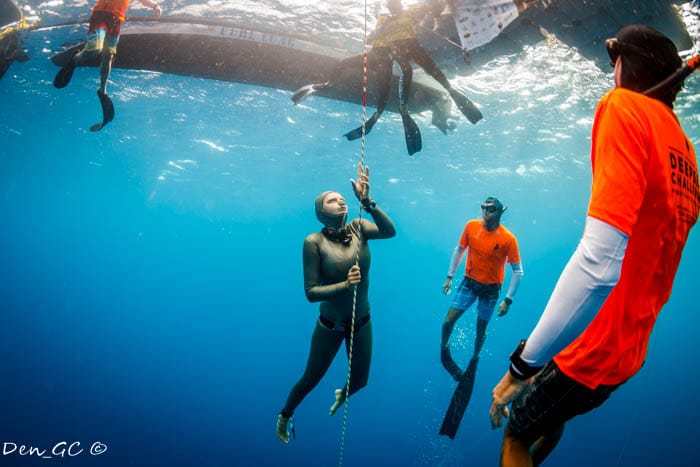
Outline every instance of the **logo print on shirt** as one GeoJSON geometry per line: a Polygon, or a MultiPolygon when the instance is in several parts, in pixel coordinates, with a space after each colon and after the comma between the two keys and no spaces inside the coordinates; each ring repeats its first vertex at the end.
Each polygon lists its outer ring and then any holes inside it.
{"type": "Polygon", "coordinates": [[[697,168],[689,154],[684,154],[677,150],[669,149],[669,158],[671,170],[671,182],[673,186],[673,194],[676,201],[676,207],[681,220],[693,226],[697,220],[700,209],[700,186],[697,168]]]}

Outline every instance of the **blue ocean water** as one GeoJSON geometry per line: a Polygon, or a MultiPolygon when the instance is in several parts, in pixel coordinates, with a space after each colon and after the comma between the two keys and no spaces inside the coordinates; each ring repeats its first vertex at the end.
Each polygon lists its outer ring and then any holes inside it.
{"type": "MultiPolygon", "coordinates": [[[[358,124],[360,106],[315,97],[294,108],[286,91],[147,72],[114,70],[111,87],[118,118],[97,136],[86,129],[98,119],[95,70],[78,70],[71,86],[60,93],[50,85],[56,69],[46,58],[70,37],[63,31],[47,31],[27,38],[32,61],[14,66],[0,84],[0,214],[0,299],[3,304],[0,332],[0,442],[50,449],[58,442],[105,443],[107,453],[49,460],[17,455],[0,456],[0,465],[171,466],[328,466],[337,464],[341,418],[327,416],[334,389],[344,382],[347,359],[340,353],[330,372],[296,412],[297,439],[286,447],[274,437],[274,419],[304,366],[318,307],[305,302],[300,251],[304,236],[319,228],[312,211],[315,194],[331,188],[351,196],[350,185],[360,148],[340,136],[358,124]]],[[[370,385],[351,399],[345,466],[484,466],[497,464],[502,432],[491,430],[487,416],[491,390],[506,370],[508,354],[535,324],[558,277],[581,234],[590,185],[589,146],[595,101],[612,85],[612,78],[564,45],[551,39],[514,55],[498,57],[476,73],[453,81],[480,105],[486,120],[473,127],[463,119],[448,137],[429,125],[429,115],[416,117],[423,132],[424,150],[412,159],[406,156],[399,117],[386,114],[367,140],[373,196],[397,223],[398,235],[392,240],[374,242],[370,298],[374,325],[374,350],[370,385]],[[493,194],[510,207],[502,222],[519,237],[526,274],[510,314],[491,322],[470,405],[454,442],[436,433],[455,385],[439,364],[439,330],[450,300],[439,292],[452,250],[466,220],[480,215],[479,202],[493,194]]],[[[598,411],[573,420],[546,466],[697,466],[695,408],[699,403],[695,345],[698,232],[691,233],[671,298],[657,322],[645,367],[598,411]]],[[[691,140],[700,144],[700,80],[694,78],[677,101],[677,113],[691,140]]],[[[471,355],[475,316],[473,311],[464,315],[453,337],[453,355],[463,366],[471,355]]],[[[82,6],[49,2],[34,7],[70,16],[82,6]]],[[[357,41],[357,11],[340,2],[350,12],[347,39],[357,41]]],[[[270,2],[269,17],[292,7],[270,2]]],[[[189,13],[200,5],[171,5],[189,13]]]]}

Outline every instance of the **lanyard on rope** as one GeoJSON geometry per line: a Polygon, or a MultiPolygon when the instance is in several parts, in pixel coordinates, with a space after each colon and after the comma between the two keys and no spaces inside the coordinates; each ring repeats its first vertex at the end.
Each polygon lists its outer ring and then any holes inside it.
{"type": "MultiPolygon", "coordinates": [[[[341,431],[338,467],[343,467],[344,459],[345,444],[349,414],[349,395],[351,382],[352,372],[353,349],[355,334],[356,313],[357,301],[357,284],[353,288],[353,300],[350,331],[350,336],[348,348],[348,368],[345,387],[343,416],[341,431]]],[[[360,164],[363,171],[365,166],[366,150],[366,135],[367,107],[368,85],[368,55],[367,32],[367,0],[364,0],[364,20],[363,53],[362,94],[361,100],[362,106],[362,123],[360,155],[360,164]]],[[[359,266],[359,258],[362,239],[358,234],[358,244],[355,254],[355,265],[359,266]]],[[[362,206],[360,206],[358,217],[361,222],[362,218],[362,206]]],[[[361,179],[356,183],[362,183],[361,179]]],[[[361,224],[359,228],[361,231],[361,224]]]]}

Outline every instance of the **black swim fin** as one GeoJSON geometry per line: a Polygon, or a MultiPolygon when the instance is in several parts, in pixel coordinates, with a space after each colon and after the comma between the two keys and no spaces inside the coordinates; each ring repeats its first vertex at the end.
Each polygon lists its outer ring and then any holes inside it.
{"type": "Polygon", "coordinates": [[[457,387],[455,390],[449,406],[447,410],[438,434],[447,436],[452,439],[454,439],[470,401],[475,380],[478,358],[473,358],[470,362],[466,370],[463,374],[457,387]]]}
{"type": "Polygon", "coordinates": [[[90,131],[94,132],[98,132],[114,119],[115,113],[114,105],[112,101],[107,94],[102,92],[98,90],[97,93],[101,106],[103,114],[103,122],[95,124],[90,127],[90,131]]]}
{"type": "Polygon", "coordinates": [[[404,130],[408,154],[412,155],[422,150],[422,137],[419,128],[415,122],[410,116],[407,111],[401,114],[404,130]]]}
{"type": "Polygon", "coordinates": [[[455,90],[451,90],[450,95],[455,103],[459,109],[463,114],[472,124],[475,124],[484,117],[481,112],[467,97],[455,90]]]}
{"type": "Polygon", "coordinates": [[[70,82],[74,72],[76,65],[72,60],[68,64],[60,69],[55,76],[53,82],[54,87],[61,89],[67,86],[70,82]]]}
{"type": "Polygon", "coordinates": [[[456,363],[452,357],[449,347],[441,347],[441,362],[443,366],[450,375],[458,382],[460,381],[462,376],[463,372],[456,363]]]}
{"type": "MultiPolygon", "coordinates": [[[[376,123],[380,115],[377,111],[365,122],[365,135],[369,134],[373,127],[376,123]]],[[[361,126],[349,132],[344,135],[349,141],[353,141],[362,137],[362,126],[361,126]]]]}

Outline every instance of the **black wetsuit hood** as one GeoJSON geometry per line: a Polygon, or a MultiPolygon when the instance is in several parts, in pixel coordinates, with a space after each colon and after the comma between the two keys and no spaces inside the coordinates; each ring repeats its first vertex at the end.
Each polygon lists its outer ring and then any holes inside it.
{"type": "Polygon", "coordinates": [[[323,207],[324,199],[333,191],[324,191],[315,199],[315,213],[317,218],[325,228],[321,229],[323,233],[329,240],[344,244],[349,244],[351,241],[351,232],[346,224],[347,214],[341,216],[329,214],[323,207]]]}

